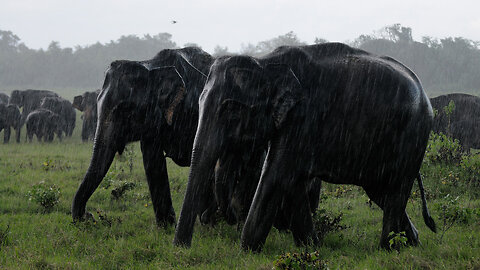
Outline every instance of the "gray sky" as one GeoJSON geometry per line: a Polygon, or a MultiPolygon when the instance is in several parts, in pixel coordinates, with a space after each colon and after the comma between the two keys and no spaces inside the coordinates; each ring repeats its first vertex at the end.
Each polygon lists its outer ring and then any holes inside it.
{"type": "Polygon", "coordinates": [[[342,41],[353,40],[361,34],[370,34],[384,26],[399,23],[413,29],[414,39],[418,40],[423,36],[430,36],[439,38],[460,36],[480,42],[480,0],[458,0],[454,1],[438,0],[399,0],[395,1],[381,0],[330,0],[326,1],[314,0],[243,0],[239,1],[215,0],[179,0],[173,1],[117,0],[0,0],[0,29],[13,31],[30,48],[46,48],[52,40],[60,42],[60,47],[86,46],[97,42],[106,43],[123,35],[133,34],[141,37],[145,34],[155,35],[161,32],[171,33],[175,42],[180,46],[188,42],[195,42],[211,53],[215,45],[227,46],[230,51],[238,51],[242,44],[254,43],[294,31],[302,41],[312,43],[316,36],[332,41],[342,41]],[[172,19],[179,22],[172,25],[172,19]]]}

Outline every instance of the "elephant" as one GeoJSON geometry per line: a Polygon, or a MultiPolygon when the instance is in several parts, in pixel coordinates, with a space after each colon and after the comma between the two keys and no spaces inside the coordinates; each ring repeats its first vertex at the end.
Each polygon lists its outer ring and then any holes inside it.
{"type": "Polygon", "coordinates": [[[435,223],[429,213],[419,170],[423,159],[433,121],[432,108],[417,76],[407,67],[390,57],[374,55],[341,43],[325,43],[306,46],[283,46],[261,58],[240,55],[220,57],[213,64],[199,100],[199,121],[192,152],[190,172],[185,197],[176,229],[173,244],[190,247],[196,217],[201,209],[197,202],[203,201],[209,191],[208,182],[209,174],[226,148],[248,146],[252,149],[264,148],[268,149],[258,185],[241,234],[241,247],[246,250],[260,251],[274,222],[279,208],[284,201],[293,212],[290,229],[297,244],[319,243],[313,227],[307,187],[316,179],[337,184],[353,184],[363,188],[370,199],[384,211],[380,246],[389,249],[389,232],[405,232],[409,244],[418,244],[418,232],[405,211],[412,187],[416,178],[420,188],[422,200],[422,212],[425,223],[432,231],[436,231],[435,223]]]}
{"type": "MultiPolygon", "coordinates": [[[[122,153],[128,142],[140,141],[146,175],[154,210],[157,226],[166,227],[175,223],[176,219],[171,198],[165,157],[169,157],[180,166],[189,166],[193,142],[198,120],[198,99],[202,90],[208,71],[213,59],[209,54],[196,47],[189,47],[180,49],[168,49],[160,51],[153,59],[144,61],[133,61],[121,60],[112,62],[106,72],[103,86],[98,96],[97,108],[98,118],[92,157],[89,167],[74,197],[72,205],[72,216],[74,221],[83,220],[92,214],[86,213],[86,203],[107,173],[116,152],[122,153]]],[[[210,205],[210,199],[202,205],[210,205]]]]}
{"type": "Polygon", "coordinates": [[[82,116],[83,121],[82,128],[81,137],[84,142],[94,138],[97,122],[97,97],[100,91],[100,90],[92,92],[86,92],[81,95],[75,96],[73,102],[73,107],[84,113],[82,116]]]}
{"type": "Polygon", "coordinates": [[[31,143],[34,135],[36,135],[38,141],[40,142],[43,138],[44,142],[52,142],[54,138],[54,134],[56,133],[60,141],[62,141],[63,128],[65,124],[62,116],[47,109],[40,108],[31,112],[27,117],[26,121],[27,137],[31,143]]]}
{"type": "Polygon", "coordinates": [[[0,103],[0,131],[4,129],[4,143],[8,143],[10,139],[11,129],[12,128],[18,131],[21,123],[21,114],[19,109],[18,106],[12,104],[0,103]]]}
{"type": "Polygon", "coordinates": [[[9,96],[8,95],[4,93],[0,93],[0,103],[8,104],[9,100],[9,96]]]}
{"type": "Polygon", "coordinates": [[[41,101],[40,108],[47,109],[59,115],[63,118],[63,125],[62,129],[67,137],[71,137],[75,127],[76,117],[76,113],[73,107],[71,102],[61,97],[44,97],[41,101]]]}
{"type": "Polygon", "coordinates": [[[27,90],[13,90],[10,97],[9,103],[16,105],[20,108],[24,107],[23,108],[22,113],[21,124],[17,130],[16,135],[16,140],[19,144],[21,133],[20,135],[21,128],[25,122],[27,117],[29,113],[40,107],[41,101],[44,97],[59,97],[56,93],[46,90],[35,90],[29,89],[27,90]]]}
{"type": "Polygon", "coordinates": [[[452,94],[443,95],[430,99],[432,106],[437,112],[435,116],[432,130],[437,133],[441,132],[455,139],[458,139],[463,148],[468,152],[471,148],[480,149],[480,131],[478,125],[480,121],[480,97],[459,93],[454,93],[452,94]],[[444,109],[452,100],[456,106],[449,116],[444,109]]]}

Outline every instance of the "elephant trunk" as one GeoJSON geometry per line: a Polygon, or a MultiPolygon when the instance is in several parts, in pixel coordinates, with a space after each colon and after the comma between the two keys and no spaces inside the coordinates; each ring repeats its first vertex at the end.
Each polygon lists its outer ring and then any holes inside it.
{"type": "Polygon", "coordinates": [[[88,200],[105,176],[112,162],[116,152],[116,147],[114,146],[112,133],[113,129],[111,125],[99,125],[95,138],[92,157],[89,167],[84,178],[75,195],[72,206],[72,216],[74,220],[80,220],[84,218],[86,204],[88,200]]]}
{"type": "Polygon", "coordinates": [[[190,247],[196,218],[204,209],[208,208],[209,195],[211,196],[213,182],[212,182],[214,170],[218,156],[220,146],[217,142],[212,140],[207,136],[202,136],[204,133],[199,125],[192,153],[191,165],[188,184],[181,212],[175,234],[174,245],[190,247]]]}

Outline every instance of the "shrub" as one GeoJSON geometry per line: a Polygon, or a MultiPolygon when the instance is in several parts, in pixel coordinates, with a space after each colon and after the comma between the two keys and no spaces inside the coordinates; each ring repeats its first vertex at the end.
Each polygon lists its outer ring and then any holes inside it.
{"type": "Polygon", "coordinates": [[[468,155],[463,157],[460,163],[460,165],[464,171],[464,176],[466,181],[475,185],[476,186],[480,185],[480,157],[477,153],[476,155],[468,155]]]}
{"type": "Polygon", "coordinates": [[[121,182],[120,182],[118,186],[111,191],[111,194],[113,198],[117,200],[121,198],[126,191],[131,190],[137,185],[133,182],[123,181],[121,182]]]}
{"type": "Polygon", "coordinates": [[[54,168],[55,168],[55,164],[54,164],[53,160],[47,157],[43,163],[42,162],[42,167],[44,171],[48,171],[54,168]]]}
{"type": "Polygon", "coordinates": [[[287,253],[283,254],[276,259],[273,263],[275,269],[328,269],[326,262],[320,259],[319,253],[320,252],[316,251],[311,253],[306,252],[298,253],[287,253]]]}
{"type": "Polygon", "coordinates": [[[314,227],[318,236],[320,240],[324,239],[324,238],[328,233],[342,230],[346,228],[346,226],[340,224],[344,213],[334,214],[324,209],[317,209],[312,218],[313,220],[314,227]]]}
{"type": "Polygon", "coordinates": [[[396,249],[397,251],[403,247],[406,247],[408,238],[407,239],[406,235],[405,231],[404,231],[397,233],[393,232],[390,232],[388,236],[389,238],[389,248],[392,249],[396,249]]]}
{"type": "Polygon", "coordinates": [[[457,164],[461,161],[462,157],[462,149],[460,144],[458,140],[449,137],[442,133],[436,134],[438,133],[431,132],[430,137],[425,156],[427,161],[433,164],[437,163],[452,164],[457,164]]]}
{"type": "Polygon", "coordinates": [[[436,207],[439,212],[439,217],[442,223],[442,233],[440,236],[440,241],[442,240],[445,233],[456,223],[461,223],[465,224],[469,223],[472,219],[474,215],[478,215],[478,213],[472,209],[460,206],[458,201],[460,196],[454,198],[448,193],[436,207]]]}
{"type": "Polygon", "coordinates": [[[49,186],[42,180],[40,183],[33,185],[31,190],[28,193],[29,200],[37,203],[41,205],[45,210],[49,210],[55,206],[59,201],[60,193],[60,189],[54,185],[49,186]]]}

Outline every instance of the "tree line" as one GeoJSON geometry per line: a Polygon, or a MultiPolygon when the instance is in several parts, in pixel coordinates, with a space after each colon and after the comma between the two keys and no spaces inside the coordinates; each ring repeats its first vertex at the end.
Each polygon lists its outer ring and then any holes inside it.
{"type": "MultiPolygon", "coordinates": [[[[180,47],[172,39],[172,35],[168,33],[162,33],[140,37],[133,35],[121,36],[118,40],[103,44],[99,43],[83,47],[79,46],[72,48],[61,48],[58,42],[52,41],[46,50],[42,49],[35,50],[27,47],[18,36],[10,31],[0,30],[0,90],[8,93],[14,89],[54,89],[59,92],[66,91],[77,93],[86,90],[93,90],[101,87],[105,71],[110,62],[120,59],[133,60],[143,60],[152,58],[159,50],[180,47]]],[[[347,44],[378,54],[387,55],[397,59],[412,69],[420,78],[428,94],[434,96],[450,92],[461,92],[480,95],[480,43],[460,37],[449,37],[441,39],[437,39],[430,37],[423,37],[421,41],[417,41],[412,38],[412,29],[398,24],[394,24],[383,28],[373,34],[360,36],[347,44]]],[[[217,56],[238,53],[259,56],[263,55],[282,45],[306,45],[307,43],[300,40],[294,32],[289,32],[285,34],[254,44],[242,45],[240,52],[230,52],[227,47],[216,46],[213,53],[217,56]]],[[[322,43],[327,42],[325,38],[315,38],[314,43],[322,43]]],[[[197,44],[190,43],[185,46],[197,44]]]]}

